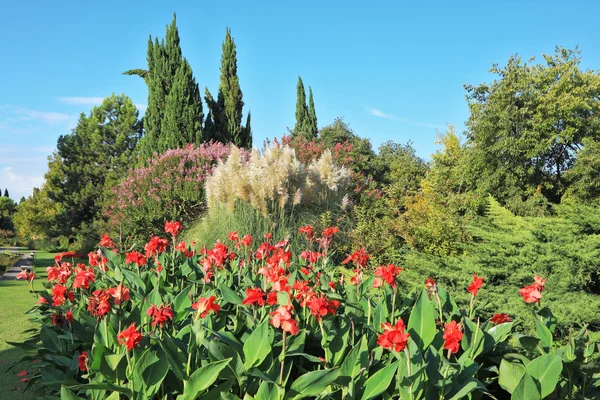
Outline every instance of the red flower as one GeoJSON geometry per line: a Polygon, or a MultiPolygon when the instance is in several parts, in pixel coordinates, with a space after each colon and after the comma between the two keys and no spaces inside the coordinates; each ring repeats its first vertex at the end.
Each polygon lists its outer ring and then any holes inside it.
{"type": "Polygon", "coordinates": [[[381,266],[376,268],[375,272],[375,276],[379,276],[394,288],[396,287],[396,280],[399,274],[403,269],[392,264],[388,264],[387,266],[381,266]]]}
{"type": "Polygon", "coordinates": [[[381,347],[389,349],[393,351],[399,352],[403,350],[406,346],[410,335],[407,333],[405,333],[405,326],[403,320],[399,319],[393,326],[388,322],[381,325],[384,331],[378,338],[377,342],[381,347]]]}
{"type": "Polygon", "coordinates": [[[146,264],[147,260],[145,256],[140,253],[136,251],[134,251],[126,253],[126,263],[133,263],[137,264],[138,267],[140,267],[145,264],[146,264]]]}
{"type": "Polygon", "coordinates": [[[374,288],[378,288],[382,286],[383,286],[383,280],[381,278],[375,277],[373,281],[372,287],[374,288]]]}
{"type": "Polygon", "coordinates": [[[306,302],[312,315],[316,317],[319,321],[323,317],[329,314],[335,315],[337,310],[335,309],[339,306],[339,302],[335,301],[330,301],[326,297],[322,296],[323,297],[316,297],[306,302]]]}
{"type": "Polygon", "coordinates": [[[38,305],[47,304],[48,304],[48,302],[45,298],[41,297],[39,297],[38,300],[38,305]]]}
{"type": "Polygon", "coordinates": [[[360,269],[356,269],[355,271],[354,269],[355,274],[354,276],[350,278],[350,280],[351,284],[355,285],[359,285],[361,283],[362,279],[362,272],[360,269]]]}
{"type": "Polygon", "coordinates": [[[340,230],[336,227],[331,227],[324,229],[322,232],[322,237],[325,238],[331,238],[340,230]]]}
{"type": "Polygon", "coordinates": [[[298,229],[298,232],[301,233],[305,234],[308,239],[311,240],[314,238],[313,226],[308,225],[298,229]]]}
{"type": "Polygon", "coordinates": [[[106,289],[106,291],[105,292],[114,298],[114,304],[118,306],[121,302],[125,302],[129,300],[130,300],[130,293],[129,289],[123,286],[121,281],[117,287],[106,289]]]}
{"type": "Polygon", "coordinates": [[[264,239],[270,242],[271,241],[273,237],[272,233],[265,233],[264,235],[264,239]]]}
{"type": "Polygon", "coordinates": [[[21,271],[16,277],[16,279],[22,279],[30,281],[32,281],[34,280],[36,276],[33,272],[30,273],[26,270],[21,271]]]}
{"type": "Polygon", "coordinates": [[[29,373],[25,370],[23,370],[23,371],[17,374],[17,376],[21,377],[24,376],[25,376],[29,373]]]}
{"type": "Polygon", "coordinates": [[[544,290],[545,282],[546,284],[546,279],[541,278],[541,277],[536,275],[535,277],[534,275],[534,284],[538,289],[540,292],[544,290]]]}
{"type": "Polygon", "coordinates": [[[484,278],[482,277],[478,277],[477,275],[473,274],[473,280],[471,284],[469,286],[467,290],[470,293],[474,296],[478,295],[477,294],[479,289],[483,286],[484,278]]]}
{"type": "Polygon", "coordinates": [[[87,359],[88,354],[87,351],[84,351],[83,353],[82,351],[78,357],[78,366],[81,371],[87,371],[87,365],[88,357],[87,359]]]}
{"type": "Polygon", "coordinates": [[[497,313],[493,315],[493,317],[489,320],[492,322],[496,324],[506,323],[507,322],[511,322],[512,320],[508,315],[504,313],[500,313],[500,314],[497,313]]]}
{"type": "Polygon", "coordinates": [[[157,236],[153,236],[150,240],[145,246],[145,253],[147,258],[151,257],[151,256],[159,254],[165,251],[169,244],[168,240],[157,236]]]}
{"type": "Polygon", "coordinates": [[[540,289],[539,291],[539,286],[534,284],[534,285],[527,286],[519,290],[520,295],[521,295],[526,303],[535,303],[540,301],[542,296],[540,289]]]}
{"type": "Polygon", "coordinates": [[[245,305],[249,305],[256,304],[262,307],[265,303],[265,297],[266,295],[261,288],[247,288],[246,291],[246,298],[241,302],[245,305]]]}
{"type": "Polygon", "coordinates": [[[155,305],[151,305],[147,310],[146,315],[153,317],[152,326],[160,325],[161,329],[170,319],[171,321],[174,315],[170,304],[168,305],[160,305],[160,307],[156,307],[155,305]]]}
{"type": "Polygon", "coordinates": [[[167,221],[164,228],[165,232],[166,233],[171,234],[174,238],[179,234],[182,229],[182,226],[180,222],[172,221],[167,221]]]}
{"type": "Polygon", "coordinates": [[[300,258],[305,260],[310,263],[316,263],[322,255],[321,253],[307,250],[301,251],[300,258]]]}
{"type": "Polygon", "coordinates": [[[437,289],[435,281],[431,278],[428,278],[425,283],[426,289],[433,292],[437,289]]]}
{"type": "Polygon", "coordinates": [[[298,334],[299,328],[297,322],[291,315],[290,312],[286,306],[281,306],[274,311],[269,314],[273,316],[272,317],[270,323],[276,328],[281,328],[284,332],[288,332],[292,335],[298,334]]]}
{"type": "Polygon", "coordinates": [[[71,297],[70,292],[68,295],[67,293],[67,289],[66,287],[59,284],[57,284],[52,288],[52,292],[53,306],[61,306],[66,300],[66,296],[71,297]]]}
{"type": "Polygon", "coordinates": [[[89,264],[94,267],[98,265],[100,261],[101,257],[100,255],[94,252],[89,252],[88,255],[89,264]]]}
{"type": "Polygon", "coordinates": [[[278,303],[278,295],[276,291],[271,291],[267,296],[267,304],[271,306],[272,306],[278,303]]]}
{"type": "Polygon", "coordinates": [[[252,243],[252,237],[250,234],[246,234],[240,241],[238,244],[246,247],[250,247],[252,243]]]}
{"type": "Polygon", "coordinates": [[[95,274],[92,268],[89,268],[88,272],[84,269],[77,273],[74,280],[73,284],[73,288],[77,289],[78,288],[82,288],[89,289],[91,283],[95,282],[95,274]]]}
{"type": "Polygon", "coordinates": [[[111,248],[115,247],[115,245],[112,241],[108,234],[104,234],[101,239],[99,245],[100,247],[111,248]]]}
{"type": "Polygon", "coordinates": [[[236,231],[235,231],[228,233],[228,239],[233,242],[235,242],[239,241],[239,239],[238,235],[236,231]]]}
{"type": "Polygon", "coordinates": [[[370,257],[368,253],[366,253],[365,249],[361,248],[350,255],[344,260],[342,262],[344,265],[350,263],[348,262],[352,262],[358,267],[362,267],[366,266],[370,257]]]}
{"type": "Polygon", "coordinates": [[[134,321],[127,329],[122,331],[118,334],[118,338],[119,344],[126,346],[128,350],[132,350],[137,344],[139,344],[143,337],[141,333],[136,329],[136,325],[134,321]]]}
{"type": "Polygon", "coordinates": [[[28,383],[30,380],[30,378],[24,378],[20,380],[22,383],[28,383]]]}
{"type": "Polygon", "coordinates": [[[197,310],[201,318],[205,318],[210,311],[217,312],[220,310],[220,306],[214,303],[216,296],[211,296],[207,298],[199,298],[197,302],[192,304],[192,309],[197,310]]]}
{"type": "Polygon", "coordinates": [[[445,325],[443,337],[445,341],[444,345],[444,349],[448,350],[452,353],[456,353],[458,352],[463,335],[460,325],[453,321],[445,325]]]}

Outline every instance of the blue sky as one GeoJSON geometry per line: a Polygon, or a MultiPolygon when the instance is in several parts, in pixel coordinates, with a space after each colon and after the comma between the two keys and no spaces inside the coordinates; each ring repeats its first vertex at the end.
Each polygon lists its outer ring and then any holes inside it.
{"type": "Polygon", "coordinates": [[[255,146],[260,146],[265,138],[280,137],[294,122],[297,75],[313,88],[319,126],[331,123],[335,117],[343,117],[358,135],[369,137],[375,147],[387,140],[405,143],[411,139],[423,158],[435,151],[436,134],[450,122],[462,132],[468,113],[463,83],[477,84],[492,79],[488,71],[494,61],[503,65],[511,54],[518,53],[526,58],[552,52],[555,45],[581,46],[584,68],[600,68],[600,36],[596,30],[600,6],[591,1],[369,1],[224,1],[176,1],[105,1],[101,2],[61,1],[4,1],[0,14],[3,60],[0,64],[0,188],[8,187],[12,198],[29,195],[33,187],[42,185],[47,156],[54,150],[59,135],[69,133],[81,112],[86,112],[110,93],[125,93],[143,108],[147,101],[147,91],[142,79],[121,75],[125,69],[144,68],[148,34],[163,36],[174,10],[177,14],[183,52],[190,62],[199,85],[217,92],[221,49],[226,26],[231,27],[238,49],[238,71],[247,109],[251,109],[255,146]]]}

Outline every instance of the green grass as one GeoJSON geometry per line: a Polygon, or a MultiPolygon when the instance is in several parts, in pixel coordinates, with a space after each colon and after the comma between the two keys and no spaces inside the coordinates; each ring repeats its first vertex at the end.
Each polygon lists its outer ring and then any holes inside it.
{"type": "MultiPolygon", "coordinates": [[[[36,398],[32,391],[22,392],[27,384],[21,383],[22,377],[16,376],[20,371],[27,370],[30,377],[34,371],[34,364],[28,363],[22,363],[7,371],[8,367],[20,359],[24,355],[23,351],[8,344],[5,342],[23,342],[27,337],[24,331],[35,326],[28,318],[25,313],[35,305],[37,300],[29,291],[29,286],[27,282],[19,281],[6,281],[0,280],[0,363],[0,398],[4,400],[18,399],[23,400],[36,398]],[[10,391],[10,389],[19,387],[19,390],[10,391]]],[[[34,290],[42,290],[41,280],[46,277],[45,267],[54,263],[54,253],[37,252],[35,258],[35,267],[38,278],[34,283],[34,290]]]]}

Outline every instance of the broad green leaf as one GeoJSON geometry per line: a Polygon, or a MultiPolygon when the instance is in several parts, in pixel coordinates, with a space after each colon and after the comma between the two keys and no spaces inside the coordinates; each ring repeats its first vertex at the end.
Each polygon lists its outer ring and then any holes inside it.
{"type": "Polygon", "coordinates": [[[80,400],[80,398],[68,389],[63,386],[61,387],[60,396],[61,394],[60,399],[63,400],[80,400]]]}
{"type": "Polygon", "coordinates": [[[508,392],[512,394],[524,375],[526,370],[522,364],[518,363],[512,363],[506,359],[502,359],[499,370],[499,375],[498,382],[501,387],[508,392]]]}
{"type": "Polygon", "coordinates": [[[47,349],[55,353],[63,353],[63,347],[57,333],[52,330],[48,325],[42,325],[40,335],[42,342],[43,346],[47,349]]]}
{"type": "Polygon", "coordinates": [[[269,382],[263,381],[260,386],[254,398],[257,400],[279,400],[279,395],[277,386],[269,382]]]}
{"type": "Polygon", "coordinates": [[[525,373],[519,382],[513,393],[512,392],[511,400],[541,400],[541,397],[539,387],[539,383],[536,382],[533,377],[527,373],[525,373]]]}
{"type": "Polygon", "coordinates": [[[119,364],[125,355],[123,354],[107,354],[109,355],[105,355],[105,360],[107,364],[113,371],[116,370],[119,364]]]}
{"type": "Polygon", "coordinates": [[[474,359],[483,351],[484,347],[484,336],[483,332],[473,321],[468,318],[463,318],[464,335],[461,341],[461,345],[465,352],[466,356],[470,359],[474,359]]]}
{"type": "Polygon", "coordinates": [[[300,330],[298,334],[292,336],[288,336],[287,339],[288,343],[287,344],[287,352],[302,352],[304,348],[306,337],[306,330],[300,330]]]}
{"type": "Polygon", "coordinates": [[[102,382],[104,383],[91,383],[83,384],[68,386],[68,389],[75,390],[83,389],[86,390],[104,390],[112,392],[118,392],[122,393],[129,398],[133,397],[132,396],[132,392],[129,388],[114,384],[110,383],[102,382]]]}
{"type": "Polygon", "coordinates": [[[189,287],[187,287],[179,293],[173,300],[172,304],[173,306],[173,310],[176,315],[182,313],[191,307],[192,302],[189,296],[189,287]]]}
{"type": "Polygon", "coordinates": [[[218,286],[222,296],[222,299],[229,303],[236,305],[241,305],[243,300],[242,299],[237,293],[227,286],[223,284],[222,284],[218,286]]]}
{"type": "Polygon", "coordinates": [[[193,373],[187,381],[185,387],[183,397],[187,400],[192,400],[197,398],[203,391],[207,389],[216,381],[219,376],[219,374],[223,369],[227,367],[231,359],[227,359],[225,360],[219,361],[208,364],[200,368],[193,373]]]}
{"type": "Polygon", "coordinates": [[[171,369],[178,379],[182,380],[186,380],[187,376],[186,377],[185,366],[187,362],[187,358],[179,348],[173,341],[173,339],[167,336],[165,339],[158,342],[164,353],[166,357],[167,362],[171,369]]]}
{"type": "Polygon", "coordinates": [[[371,376],[367,380],[365,384],[364,391],[361,400],[368,400],[373,399],[385,392],[390,385],[393,379],[399,365],[399,361],[395,362],[395,363],[388,365],[371,376]]]}
{"type": "Polygon", "coordinates": [[[498,344],[505,341],[509,336],[513,326],[515,322],[509,322],[505,323],[502,323],[494,326],[487,330],[487,332],[494,340],[494,348],[498,344]]]}
{"type": "Polygon", "coordinates": [[[248,336],[243,346],[243,350],[245,358],[244,366],[247,370],[252,367],[260,365],[269,353],[271,353],[272,336],[272,332],[269,328],[268,321],[265,320],[264,322],[257,326],[255,330],[248,336]]]}
{"type": "Polygon", "coordinates": [[[408,326],[408,330],[412,338],[421,350],[426,349],[432,342],[435,336],[436,328],[433,308],[427,296],[427,291],[423,289],[414,306],[409,318],[408,326]]]}
{"type": "Polygon", "coordinates": [[[337,379],[340,373],[340,369],[336,367],[337,368],[313,371],[307,373],[301,376],[293,382],[288,393],[287,393],[286,398],[293,399],[299,399],[312,396],[316,396],[323,392],[330,385],[337,379]]]}
{"type": "Polygon", "coordinates": [[[134,372],[136,375],[135,385],[139,385],[140,389],[136,389],[136,391],[143,389],[147,398],[152,398],[158,391],[163,381],[167,374],[169,365],[163,352],[157,352],[151,349],[149,349],[140,356],[134,367],[134,372]]]}
{"type": "Polygon", "coordinates": [[[537,335],[540,340],[540,343],[546,352],[548,352],[552,345],[552,334],[550,331],[540,320],[536,318],[535,320],[536,330],[537,335]]]}
{"type": "Polygon", "coordinates": [[[361,367],[360,359],[364,358],[359,355],[364,354],[368,359],[368,352],[366,336],[364,334],[361,338],[359,343],[353,347],[349,354],[347,355],[342,363],[341,368],[341,376],[345,376],[349,377],[353,379],[358,373],[361,367]]]}
{"type": "Polygon", "coordinates": [[[541,397],[544,398],[551,394],[556,386],[563,368],[562,362],[560,357],[555,355],[545,354],[531,361],[526,368],[527,373],[537,380],[541,386],[541,397]]]}
{"type": "Polygon", "coordinates": [[[339,327],[337,334],[333,335],[333,337],[326,350],[328,354],[328,359],[332,364],[334,366],[338,366],[341,362],[346,351],[348,344],[350,329],[350,324],[342,320],[343,321],[339,327]]]}
{"type": "Polygon", "coordinates": [[[475,378],[469,378],[467,382],[461,385],[459,389],[449,400],[457,400],[466,398],[470,393],[477,389],[481,389],[486,390],[484,385],[475,378]]]}

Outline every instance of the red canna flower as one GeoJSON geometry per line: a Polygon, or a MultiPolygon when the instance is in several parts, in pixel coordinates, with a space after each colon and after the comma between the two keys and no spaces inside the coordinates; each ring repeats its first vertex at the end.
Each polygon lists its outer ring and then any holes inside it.
{"type": "Polygon", "coordinates": [[[303,234],[310,240],[314,239],[314,234],[313,227],[309,225],[308,225],[298,229],[298,232],[303,234]]]}
{"type": "Polygon", "coordinates": [[[541,277],[536,275],[535,277],[534,275],[534,284],[538,289],[540,292],[544,290],[545,282],[546,284],[546,279],[541,278],[541,277]]]}
{"type": "Polygon", "coordinates": [[[246,291],[246,297],[241,304],[248,305],[256,304],[262,307],[265,303],[265,297],[266,295],[261,288],[247,288],[246,291]]]}
{"type": "Polygon", "coordinates": [[[497,313],[493,315],[493,316],[490,320],[490,322],[492,322],[496,324],[506,323],[507,322],[511,322],[512,320],[508,315],[504,313],[500,313],[500,314],[497,313]]]}
{"type": "Polygon", "coordinates": [[[228,233],[228,239],[233,242],[238,242],[239,240],[238,233],[235,231],[228,233]]]}
{"type": "Polygon", "coordinates": [[[278,303],[278,295],[276,291],[271,291],[267,296],[267,304],[271,306],[273,306],[278,303]]]}
{"type": "Polygon", "coordinates": [[[125,302],[129,300],[130,300],[130,293],[129,289],[123,286],[121,281],[117,287],[106,289],[106,291],[105,292],[114,298],[114,304],[118,306],[121,302],[125,302]]]}
{"type": "Polygon", "coordinates": [[[17,281],[18,279],[22,279],[30,281],[30,282],[34,280],[36,276],[33,272],[30,273],[26,270],[21,271],[16,277],[17,281]]]}
{"type": "Polygon", "coordinates": [[[373,281],[372,287],[374,288],[378,288],[382,286],[383,286],[383,280],[381,278],[377,277],[375,277],[373,281]]]}
{"type": "Polygon", "coordinates": [[[375,272],[375,276],[381,277],[384,281],[391,285],[394,289],[396,286],[396,280],[400,272],[404,269],[397,267],[393,264],[389,264],[386,266],[381,266],[376,268],[375,272]]]}
{"type": "Polygon", "coordinates": [[[324,229],[322,232],[322,237],[325,238],[331,238],[340,230],[336,227],[331,227],[324,229]]]}
{"type": "Polygon", "coordinates": [[[274,311],[269,314],[273,316],[272,317],[270,323],[276,328],[281,328],[285,332],[287,332],[293,335],[297,334],[299,330],[296,320],[292,317],[290,312],[286,306],[281,306],[274,311]]]}
{"type": "Polygon", "coordinates": [[[161,329],[170,319],[171,321],[174,315],[170,304],[168,305],[160,305],[160,307],[154,306],[156,305],[151,305],[146,312],[146,315],[150,316],[153,318],[152,322],[152,326],[160,325],[161,329]]]}
{"type": "Polygon", "coordinates": [[[67,298],[72,299],[70,298],[74,298],[74,294],[71,294],[74,292],[71,292],[67,293],[67,289],[64,285],[57,284],[52,288],[52,292],[53,306],[61,306],[65,302],[67,298]]]}
{"type": "Polygon", "coordinates": [[[99,289],[94,291],[88,299],[88,310],[92,316],[99,318],[109,313],[111,308],[109,301],[111,295],[106,291],[101,290],[103,289],[99,289]]]}
{"type": "Polygon", "coordinates": [[[156,236],[152,236],[150,240],[145,246],[145,254],[147,258],[164,252],[169,245],[169,240],[156,236]]]}
{"type": "Polygon", "coordinates": [[[323,296],[319,296],[312,299],[306,302],[307,307],[308,306],[311,313],[314,316],[319,320],[323,317],[329,314],[335,315],[337,311],[337,307],[339,306],[339,302],[335,301],[330,301],[327,297],[323,296]]]}
{"type": "Polygon", "coordinates": [[[172,221],[167,221],[164,228],[165,232],[166,233],[171,234],[173,238],[177,237],[177,235],[181,232],[182,228],[182,226],[180,222],[172,221]]]}
{"type": "Polygon", "coordinates": [[[89,289],[91,283],[95,282],[95,274],[91,267],[87,272],[84,267],[84,269],[79,271],[76,275],[73,284],[73,288],[77,289],[82,288],[89,289]]]}
{"type": "Polygon", "coordinates": [[[214,314],[220,310],[220,306],[214,303],[216,298],[214,295],[207,298],[199,298],[197,302],[192,304],[192,309],[197,310],[201,318],[205,318],[211,310],[214,314]]]}
{"type": "Polygon", "coordinates": [[[454,321],[451,322],[445,325],[443,339],[445,340],[444,345],[444,349],[448,350],[452,353],[456,353],[458,352],[463,335],[461,328],[461,326],[454,321]]]}
{"type": "Polygon", "coordinates": [[[473,274],[473,280],[471,284],[469,286],[467,290],[470,293],[474,296],[476,296],[478,292],[478,291],[483,285],[484,279],[483,277],[479,277],[475,274],[473,274]]]}
{"type": "Polygon", "coordinates": [[[140,267],[145,264],[146,264],[147,260],[145,256],[140,253],[136,251],[134,251],[126,253],[126,263],[133,263],[137,264],[138,267],[140,267]]]}
{"type": "Polygon", "coordinates": [[[252,243],[252,237],[250,234],[246,234],[239,242],[238,245],[242,245],[246,247],[250,247],[252,243]]]}
{"type": "Polygon", "coordinates": [[[367,254],[364,248],[360,248],[360,249],[356,251],[350,255],[345,259],[342,262],[343,265],[350,263],[348,262],[353,262],[355,266],[359,267],[363,267],[366,266],[370,257],[368,253],[367,254]]]}
{"type": "Polygon", "coordinates": [[[88,253],[88,257],[89,263],[92,267],[98,266],[100,261],[101,257],[100,255],[92,251],[93,252],[88,253]]]}
{"type": "Polygon", "coordinates": [[[351,284],[355,285],[355,286],[360,284],[362,282],[362,278],[363,276],[362,271],[358,268],[354,270],[355,274],[354,276],[350,278],[350,280],[351,284]]]}
{"type": "Polygon", "coordinates": [[[403,320],[399,319],[393,326],[388,322],[381,325],[384,331],[378,338],[377,342],[381,347],[389,349],[393,351],[399,352],[405,349],[410,335],[405,332],[405,326],[403,320]]]}
{"type": "Polygon", "coordinates": [[[272,233],[265,233],[264,235],[264,239],[268,241],[269,242],[271,241],[273,237],[272,233]]]}
{"type": "Polygon", "coordinates": [[[426,289],[433,292],[437,289],[435,281],[431,278],[428,278],[425,283],[426,289]]]}
{"type": "Polygon", "coordinates": [[[115,245],[112,241],[108,234],[104,234],[101,239],[99,245],[100,247],[111,248],[115,247],[115,245]]]}
{"type": "Polygon", "coordinates": [[[38,306],[44,304],[48,304],[48,301],[44,298],[43,297],[39,297],[38,300],[38,306]]]}
{"type": "Polygon", "coordinates": [[[87,351],[84,351],[83,353],[82,351],[78,357],[78,366],[81,371],[87,371],[88,354],[87,351]]]}
{"type": "Polygon", "coordinates": [[[321,253],[307,250],[301,251],[300,258],[305,260],[310,263],[316,263],[322,255],[321,253]]]}
{"type": "Polygon", "coordinates": [[[542,296],[538,286],[534,284],[534,285],[527,286],[519,290],[520,295],[521,295],[526,303],[535,303],[540,301],[542,296]]]}
{"type": "Polygon", "coordinates": [[[118,334],[118,338],[119,344],[126,346],[128,350],[132,350],[136,345],[140,343],[143,337],[141,333],[136,329],[136,323],[134,322],[126,329],[122,331],[118,334]]]}

